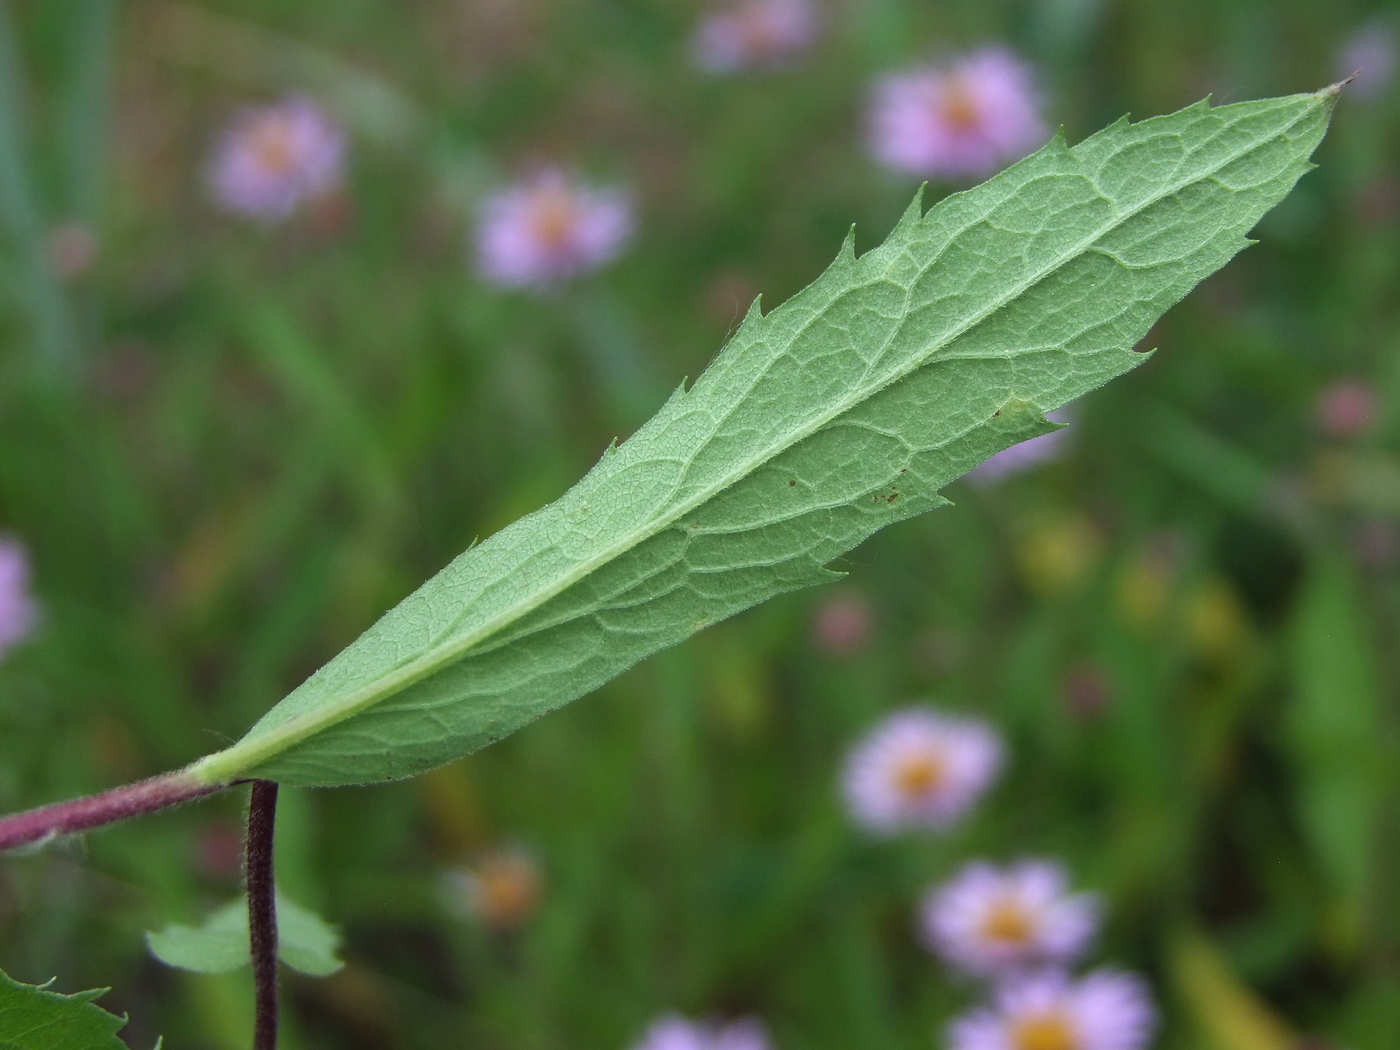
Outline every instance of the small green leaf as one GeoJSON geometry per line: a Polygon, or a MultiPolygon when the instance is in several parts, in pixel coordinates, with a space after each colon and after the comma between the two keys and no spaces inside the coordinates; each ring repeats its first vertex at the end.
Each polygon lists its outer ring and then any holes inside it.
{"type": "Polygon", "coordinates": [[[556,503],[526,517],[462,554],[275,707],[236,744],[191,766],[189,776],[213,786],[252,776],[303,786],[345,785],[412,776],[484,746],[597,687],[645,657],[760,601],[836,577],[829,564],[883,526],[943,505],[942,488],[1003,448],[1054,429],[1042,416],[1143,362],[1132,349],[1161,314],[1248,244],[1247,231],[1291,190],[1325,132],[1338,87],[1324,91],[1212,108],[1205,102],[1133,125],[1124,119],[1070,149],[1061,137],[977,188],[945,198],[925,214],[917,197],[884,244],[857,258],[851,236],[823,276],[765,317],[756,302],[733,338],[690,390],[682,386],[638,433],[606,451],[591,472],[556,503]]]}
{"type": "Polygon", "coordinates": [[[116,1035],[126,1024],[125,1018],[119,1018],[94,1005],[92,1001],[104,994],[109,989],[98,989],[67,995],[50,991],[46,986],[32,986],[15,981],[0,970],[0,1047],[12,1047],[16,1050],[127,1050],[126,1046],[116,1035]]]}
{"type": "MultiPolygon", "coordinates": [[[[146,934],[147,947],[155,957],[170,966],[202,973],[216,974],[233,972],[250,964],[250,954],[246,898],[240,898],[218,909],[199,927],[171,925],[159,932],[151,931],[146,934]]],[[[312,976],[329,976],[344,966],[337,954],[341,938],[336,930],[317,915],[279,895],[277,901],[279,956],[282,962],[293,969],[312,976]]]]}

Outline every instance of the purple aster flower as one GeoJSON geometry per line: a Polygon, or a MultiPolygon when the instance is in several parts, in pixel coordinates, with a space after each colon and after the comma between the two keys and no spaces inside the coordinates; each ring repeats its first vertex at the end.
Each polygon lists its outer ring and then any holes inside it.
{"type": "Polygon", "coordinates": [[[617,256],[633,231],[633,218],[626,195],[616,189],[597,189],[580,184],[553,168],[488,197],[481,206],[476,238],[477,269],[486,280],[505,287],[549,286],[599,267],[617,256]]]}
{"type": "Polygon", "coordinates": [[[817,15],[810,0],[740,0],[726,9],[714,12],[705,18],[697,29],[692,45],[694,59],[699,68],[718,73],[729,73],[748,68],[773,68],[783,64],[812,43],[817,31],[817,15]]]}
{"type": "Polygon", "coordinates": [[[868,642],[873,632],[875,618],[871,603],[858,592],[849,591],[833,595],[825,600],[817,607],[812,626],[812,638],[815,645],[823,653],[836,657],[848,657],[862,649],[868,642]]]}
{"type": "Polygon", "coordinates": [[[1347,39],[1338,55],[1337,68],[1339,79],[1358,74],[1349,92],[1359,98],[1368,100],[1378,98],[1390,87],[1397,69],[1397,46],[1394,28],[1387,20],[1379,18],[1364,24],[1347,39]]]}
{"type": "MultiPolygon", "coordinates": [[[[1019,443],[997,453],[974,468],[967,476],[974,483],[991,483],[1010,475],[1022,472],[1040,464],[1058,459],[1064,453],[1068,434],[1067,428],[1057,430],[1019,443]]],[[[1046,418],[1056,423],[1069,423],[1072,414],[1063,408],[1047,414],[1046,418]]]]}
{"type": "Polygon", "coordinates": [[[1144,981],[1134,975],[1110,970],[1097,970],[1077,980],[1060,973],[1045,973],[1008,981],[997,990],[992,1005],[975,1010],[952,1022],[948,1030],[949,1050],[1140,1050],[1148,1043],[1156,1026],[1156,1012],[1144,981]]]}
{"type": "Polygon", "coordinates": [[[844,793],[851,815],[861,825],[880,835],[916,828],[940,830],[952,824],[982,795],[998,773],[1002,759],[1002,742],[994,730],[981,720],[938,713],[928,708],[916,707],[893,713],[871,731],[849,754],[844,773],[844,793]]]}
{"type": "Polygon", "coordinates": [[[1316,399],[1314,411],[1318,426],[1329,438],[1346,439],[1357,437],[1368,429],[1379,415],[1380,405],[1376,391],[1368,383],[1355,379],[1344,379],[1331,384],[1320,391],[1316,399]]]}
{"type": "Polygon", "coordinates": [[[1024,860],[1002,869],[981,861],[968,864],[954,878],[928,892],[921,907],[922,932],[927,945],[950,964],[978,977],[1002,976],[1033,966],[1070,963],[1079,956],[1097,931],[1098,906],[1096,898],[1090,894],[1070,895],[1063,865],[1043,860],[1024,860]]]}
{"type": "Polygon", "coordinates": [[[272,105],[246,109],[236,117],[217,145],[208,176],[215,200],[230,211],[266,221],[284,220],[302,203],[332,190],[341,180],[346,142],[340,129],[311,101],[295,96],[272,105]]]}
{"type": "Polygon", "coordinates": [[[870,144],[876,160],[897,171],[923,177],[965,178],[988,175],[1006,163],[1020,158],[1047,136],[1029,67],[1008,49],[994,46],[979,50],[947,63],[890,75],[877,82],[870,114],[870,144]]]}
{"type": "Polygon", "coordinates": [[[19,541],[11,537],[0,536],[0,656],[2,656],[30,633],[38,618],[37,606],[29,591],[30,572],[26,550],[19,541]]]}
{"type": "Polygon", "coordinates": [[[723,1024],[693,1021],[674,1013],[664,1015],[651,1025],[633,1050],[772,1050],[764,1025],[755,1018],[745,1017],[723,1024]]]}

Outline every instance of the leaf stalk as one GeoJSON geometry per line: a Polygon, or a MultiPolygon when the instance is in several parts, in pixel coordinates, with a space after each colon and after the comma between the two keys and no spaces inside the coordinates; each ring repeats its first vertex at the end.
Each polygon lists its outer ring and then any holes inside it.
{"type": "Polygon", "coordinates": [[[0,852],[109,824],[190,801],[222,790],[226,785],[204,783],[192,777],[185,770],[166,774],[90,796],[50,805],[0,818],[0,852]]]}

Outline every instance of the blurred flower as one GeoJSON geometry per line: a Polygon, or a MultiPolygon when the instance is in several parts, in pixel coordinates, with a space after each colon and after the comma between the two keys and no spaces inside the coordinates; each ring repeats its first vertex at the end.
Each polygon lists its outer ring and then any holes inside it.
{"type": "Polygon", "coordinates": [[[1377,416],[1378,399],[1374,390],[1367,384],[1357,379],[1344,379],[1331,384],[1321,390],[1316,400],[1314,414],[1318,427],[1326,436],[1336,439],[1354,438],[1367,430],[1377,416]]]}
{"type": "Polygon", "coordinates": [[[1202,580],[1188,596],[1183,609],[1183,624],[1186,637],[1196,654],[1205,660],[1220,666],[1228,666],[1247,654],[1253,640],[1253,629],[1247,612],[1237,592],[1226,578],[1218,576],[1202,580]]]}
{"type": "Polygon", "coordinates": [[[770,1042],[762,1023],[755,1018],[745,1017],[723,1024],[691,1021],[677,1014],[665,1014],[651,1025],[632,1050],[770,1050],[770,1042]]]}
{"type": "Polygon", "coordinates": [[[504,287],[547,286],[595,269],[617,256],[633,231],[633,220],[629,203],[621,190],[589,188],[569,178],[559,170],[548,169],[487,198],[481,206],[476,240],[477,266],[483,278],[504,287]]]}
{"type": "Polygon", "coordinates": [[[1400,559],[1400,530],[1394,523],[1381,519],[1371,519],[1358,526],[1353,536],[1353,550],[1357,558],[1365,567],[1375,570],[1387,570],[1393,568],[1400,559]]]}
{"type": "Polygon", "coordinates": [[[980,861],[967,865],[952,879],[926,894],[921,909],[922,929],[926,945],[950,964],[975,976],[1000,977],[1038,964],[1067,964],[1077,959],[1096,932],[1098,909],[1096,898],[1089,894],[1070,895],[1063,865],[1043,860],[1026,860],[1001,868],[980,861]]]}
{"type": "Polygon", "coordinates": [[[854,819],[868,829],[881,835],[914,828],[944,829],[954,822],[983,794],[1000,770],[1003,744],[994,730],[982,720],[942,714],[927,708],[909,708],[888,716],[854,747],[848,758],[844,773],[845,800],[854,819]]]}
{"type": "Polygon", "coordinates": [[[739,0],[734,5],[706,16],[696,31],[692,44],[693,59],[700,68],[717,73],[730,73],[746,68],[770,68],[781,65],[811,44],[817,32],[817,15],[810,0],[739,0]]]}
{"type": "Polygon", "coordinates": [[[1061,697],[1064,709],[1073,716],[1082,720],[1088,720],[1101,714],[1112,700],[1110,683],[1102,670],[1090,664],[1081,664],[1066,671],[1061,681],[1061,697]]]}
{"type": "Polygon", "coordinates": [[[71,221],[58,224],[49,232],[46,245],[51,271],[62,281],[76,280],[89,270],[95,261],[98,253],[98,244],[91,228],[80,222],[71,221]]]}
{"type": "Polygon", "coordinates": [[[1122,565],[1115,580],[1115,595],[1119,612],[1132,627],[1144,631],[1154,628],[1168,609],[1186,554],[1181,536],[1168,531],[1162,531],[1151,536],[1143,548],[1122,565]]]}
{"type": "Polygon", "coordinates": [[[533,913],[541,897],[542,881],[538,867],[528,854],[519,849],[505,848],[486,854],[474,866],[450,871],[445,880],[455,910],[463,911],[486,926],[498,930],[510,929],[518,926],[533,913]]]}
{"type": "Polygon", "coordinates": [[[14,538],[0,536],[0,658],[32,631],[38,617],[37,606],[29,591],[30,573],[27,554],[23,545],[14,538]]]}
{"type": "Polygon", "coordinates": [[[1036,594],[1051,595],[1063,592],[1082,581],[1098,561],[1101,549],[1101,538],[1094,524],[1082,514],[1045,511],[1033,514],[1018,524],[1015,550],[1016,560],[1026,586],[1036,594]]]}
{"type": "Polygon", "coordinates": [[[301,204],[334,188],[341,180],[345,148],[343,132],[312,101],[295,96],[269,106],[247,109],[237,116],[218,143],[208,175],[215,200],[230,211],[266,221],[284,220],[301,204]]]}
{"type": "Polygon", "coordinates": [[[1350,93],[1361,99],[1374,99],[1383,94],[1393,81],[1397,68],[1397,50],[1394,27],[1385,20],[1378,18],[1364,24],[1347,38],[1339,54],[1336,69],[1340,80],[1358,74],[1350,87],[1350,93]]]}
{"type": "Polygon", "coordinates": [[[224,881],[236,879],[240,873],[243,857],[243,842],[240,828],[234,823],[220,819],[211,822],[200,829],[195,838],[193,848],[195,865],[202,874],[211,880],[224,881]]]}
{"type": "Polygon", "coordinates": [[[876,159],[894,170],[923,177],[980,177],[1022,156],[1047,136],[1029,67],[1008,49],[993,45],[944,64],[887,76],[877,83],[870,114],[870,144],[876,159]]]}
{"type": "Polygon", "coordinates": [[[1368,180],[1353,196],[1353,204],[1356,217],[1364,226],[1372,228],[1391,226],[1400,215],[1400,180],[1384,174],[1368,180]]]}
{"type": "MultiPolygon", "coordinates": [[[[969,480],[978,483],[992,482],[1012,474],[1019,473],[1042,463],[1060,458],[1064,454],[1068,431],[1066,427],[1049,433],[1021,442],[997,453],[974,468],[967,476],[969,480]]],[[[1072,416],[1068,409],[1062,408],[1046,414],[1046,418],[1057,423],[1067,424],[1072,416]]]]}
{"type": "Polygon", "coordinates": [[[857,592],[834,594],[822,601],[816,609],[812,627],[812,639],[816,648],[826,654],[841,657],[852,655],[868,642],[873,629],[874,615],[869,601],[857,592]]]}
{"type": "Polygon", "coordinates": [[[997,989],[992,1006],[976,1009],[951,1023],[948,1030],[949,1050],[1139,1050],[1149,1042],[1156,1024],[1156,1012],[1145,984],[1134,975],[1099,969],[1078,980],[1054,972],[1011,980],[997,989]]]}

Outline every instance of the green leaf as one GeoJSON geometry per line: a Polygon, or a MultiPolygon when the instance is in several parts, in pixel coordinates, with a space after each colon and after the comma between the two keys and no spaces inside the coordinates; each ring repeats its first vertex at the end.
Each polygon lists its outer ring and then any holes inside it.
{"type": "Polygon", "coordinates": [[[34,986],[15,981],[0,970],[0,1046],[13,1047],[17,1050],[128,1050],[116,1034],[127,1022],[92,1004],[109,989],[98,989],[67,995],[49,991],[47,986],[34,986]]]}
{"type": "MultiPolygon", "coordinates": [[[[167,965],[196,972],[214,974],[229,973],[250,965],[250,952],[246,898],[240,898],[217,910],[199,927],[171,925],[158,932],[146,932],[146,942],[152,954],[167,965]]],[[[279,959],[289,967],[312,976],[330,976],[344,965],[337,956],[340,938],[336,930],[314,913],[295,904],[279,894],[277,900],[279,959]]]]}
{"type": "Polygon", "coordinates": [[[1393,789],[1393,744],[1380,685],[1381,675],[1361,586],[1346,556],[1334,550],[1317,551],[1299,595],[1290,640],[1293,689],[1284,711],[1285,740],[1293,762],[1300,822],[1329,885],[1332,910],[1325,930],[1330,947],[1345,957],[1361,946],[1380,863],[1378,852],[1384,809],[1393,789]]]}
{"type": "Polygon", "coordinates": [[[765,317],[756,304],[724,350],[689,391],[679,388],[657,414],[556,503],[522,519],[459,557],[274,708],[241,741],[191,767],[191,776],[212,785],[251,775],[304,786],[352,784],[411,776],[483,746],[595,688],[641,659],[755,603],[836,576],[825,566],[878,528],[946,503],[938,491],[991,454],[1052,428],[1042,416],[1142,362],[1131,349],[1160,314],[1249,243],[1244,235],[1307,171],[1337,95],[1338,89],[1212,108],[1206,102],[1134,125],[1122,120],[1071,149],[1061,138],[973,190],[947,197],[924,215],[917,197],[884,244],[857,259],[851,237],[821,278],[765,317]]]}

